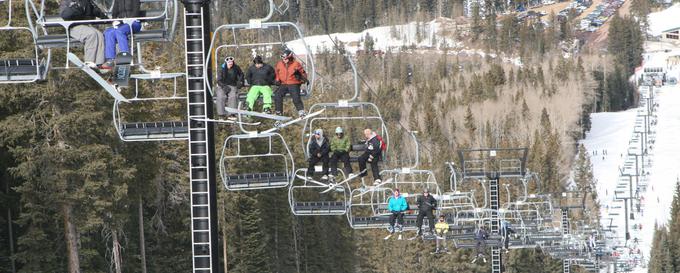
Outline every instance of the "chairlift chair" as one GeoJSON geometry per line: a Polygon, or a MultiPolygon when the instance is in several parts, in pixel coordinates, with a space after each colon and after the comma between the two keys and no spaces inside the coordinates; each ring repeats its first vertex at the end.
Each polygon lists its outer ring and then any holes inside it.
{"type": "MultiPolygon", "coordinates": [[[[188,121],[181,120],[177,121],[147,122],[132,122],[125,118],[125,115],[121,114],[121,106],[133,105],[139,107],[140,104],[149,103],[157,103],[161,102],[182,105],[186,102],[186,95],[179,95],[177,89],[177,78],[184,76],[184,73],[165,73],[161,74],[133,74],[130,78],[135,80],[134,96],[123,101],[119,100],[115,100],[113,108],[113,117],[114,125],[121,140],[126,141],[153,141],[176,140],[184,140],[188,139],[188,121]],[[163,96],[156,95],[150,96],[142,94],[140,86],[144,85],[149,86],[158,86],[157,81],[162,81],[165,80],[172,80],[172,94],[163,96]]],[[[154,93],[158,90],[152,90],[154,93]]]]}
{"type": "Polygon", "coordinates": [[[0,36],[9,38],[13,38],[7,33],[20,33],[29,34],[32,41],[31,45],[33,50],[33,56],[22,56],[19,58],[14,58],[4,59],[8,57],[0,59],[0,84],[19,83],[29,83],[44,80],[47,74],[46,66],[50,58],[50,53],[48,50],[46,58],[40,58],[40,52],[36,43],[37,34],[30,27],[16,27],[12,26],[12,0],[8,0],[5,2],[1,2],[0,5],[7,4],[7,21],[6,25],[0,27],[0,36]]]}
{"type": "MultiPolygon", "coordinates": [[[[246,60],[240,63],[249,63],[256,54],[268,59],[272,57],[275,62],[279,60],[273,52],[289,48],[295,55],[297,60],[301,63],[308,75],[308,89],[300,95],[304,99],[311,95],[315,86],[316,71],[314,64],[313,53],[305,42],[303,31],[297,24],[290,22],[269,22],[275,10],[281,12],[288,7],[287,0],[277,6],[273,0],[269,0],[269,13],[265,18],[251,19],[249,23],[239,23],[222,25],[214,29],[204,68],[207,72],[212,57],[217,59],[213,63],[213,73],[219,73],[219,66],[222,62],[220,56],[233,56],[238,60],[246,60]],[[290,40],[302,45],[294,48],[288,47],[290,40]],[[218,41],[224,36],[227,42],[222,44],[218,41]],[[247,41],[245,37],[255,37],[255,41],[247,41]]],[[[239,95],[239,100],[245,100],[245,93],[239,95]]],[[[207,88],[213,93],[211,85],[207,88]]],[[[248,67],[241,67],[245,71],[248,67]]]]}
{"type": "Polygon", "coordinates": [[[220,169],[221,175],[225,188],[229,190],[246,190],[280,188],[289,186],[295,176],[294,172],[295,168],[292,154],[284,138],[279,133],[269,133],[245,132],[242,134],[235,134],[231,135],[225,139],[220,159],[220,169]],[[262,172],[242,171],[246,168],[254,168],[246,162],[254,160],[268,164],[272,164],[267,171],[262,172]],[[254,147],[266,147],[266,152],[249,151],[254,147]],[[241,169],[238,171],[233,171],[232,165],[241,169]],[[253,147],[245,147],[250,141],[253,147]]]}
{"type": "MultiPolygon", "coordinates": [[[[335,185],[325,184],[305,179],[299,179],[300,176],[305,177],[307,169],[298,169],[295,173],[295,177],[293,181],[290,185],[288,194],[290,206],[293,214],[298,216],[329,215],[343,215],[347,213],[348,199],[350,192],[349,187],[345,185],[335,185]],[[328,188],[332,188],[329,192],[328,188]]],[[[343,172],[339,177],[345,177],[343,172]]]]}
{"type": "MultiPolygon", "coordinates": [[[[72,47],[81,46],[81,43],[71,38],[69,34],[71,27],[80,24],[95,25],[110,24],[116,21],[121,21],[130,25],[133,21],[138,20],[143,23],[142,31],[130,34],[131,55],[136,56],[134,46],[136,42],[139,48],[141,42],[156,41],[166,42],[173,39],[178,17],[178,0],[141,0],[141,17],[125,18],[109,18],[85,20],[79,20],[65,21],[58,15],[49,15],[45,14],[46,0],[40,0],[39,5],[32,0],[25,0],[27,17],[29,22],[29,27],[37,34],[36,43],[40,48],[66,48],[66,54],[70,53],[72,47]],[[162,6],[161,10],[153,9],[159,2],[162,6]],[[65,33],[54,33],[55,30],[63,29],[65,33]],[[157,22],[159,26],[152,29],[146,29],[150,26],[153,27],[157,22]]],[[[101,2],[95,2],[97,6],[105,6],[104,11],[110,11],[115,1],[108,3],[99,1],[101,2]]],[[[142,60],[138,55],[138,63],[135,65],[140,65],[142,60]]],[[[66,61],[65,68],[69,67],[68,61],[66,61]]]]}

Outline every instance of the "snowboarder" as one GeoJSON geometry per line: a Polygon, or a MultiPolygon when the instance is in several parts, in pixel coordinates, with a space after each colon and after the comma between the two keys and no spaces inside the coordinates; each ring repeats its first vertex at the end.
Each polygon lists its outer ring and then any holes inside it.
{"type": "Polygon", "coordinates": [[[504,243],[504,247],[506,254],[509,250],[509,240],[510,234],[516,234],[516,233],[509,222],[505,220],[504,219],[501,223],[501,227],[500,232],[504,243]]]}
{"type": "MultiPolygon", "coordinates": [[[[243,87],[244,81],[244,76],[242,70],[235,62],[234,57],[229,56],[225,58],[220,71],[217,75],[217,89],[216,87],[217,98],[216,102],[217,108],[217,112],[219,116],[225,116],[225,99],[226,101],[226,106],[232,108],[237,108],[237,102],[239,89],[243,87]]],[[[235,120],[236,116],[232,114],[229,119],[235,120]]]]}
{"type": "Polygon", "coordinates": [[[417,233],[419,236],[423,234],[422,230],[423,218],[426,217],[428,218],[428,228],[430,233],[432,233],[434,226],[434,219],[433,210],[435,210],[437,206],[437,201],[433,196],[429,194],[429,189],[425,188],[422,195],[418,197],[416,202],[419,210],[416,223],[418,231],[417,233]]]}
{"type": "MultiPolygon", "coordinates": [[[[393,196],[389,198],[388,205],[388,209],[391,214],[389,218],[390,230],[390,234],[393,234],[396,229],[400,234],[403,230],[403,226],[404,222],[403,217],[404,217],[404,213],[408,208],[408,204],[406,200],[400,193],[399,189],[394,189],[393,196]],[[397,225],[395,230],[395,219],[397,221],[397,225]]],[[[401,234],[399,236],[401,240],[401,234]]]]}
{"type": "Polygon", "coordinates": [[[263,100],[263,112],[271,115],[272,94],[272,90],[270,86],[274,84],[275,75],[274,74],[274,69],[269,65],[263,62],[262,56],[257,56],[253,59],[253,63],[248,69],[245,76],[247,82],[251,87],[246,98],[246,103],[249,111],[253,111],[253,108],[257,99],[261,93],[263,100]]]}
{"type": "Polygon", "coordinates": [[[328,171],[329,155],[330,146],[328,140],[324,137],[322,129],[316,129],[314,132],[313,137],[309,144],[308,148],[309,156],[309,164],[307,173],[307,177],[311,180],[311,176],[315,173],[314,167],[318,162],[322,162],[323,173],[322,180],[328,180],[328,171]]]}
{"type": "Polygon", "coordinates": [[[359,166],[360,176],[363,177],[367,176],[367,162],[371,164],[372,175],[373,175],[375,185],[382,183],[378,163],[382,156],[383,142],[379,138],[379,136],[369,128],[364,130],[366,150],[358,159],[359,166]]]}
{"type": "Polygon", "coordinates": [[[448,248],[446,244],[446,234],[449,230],[449,225],[445,220],[445,216],[441,214],[438,221],[435,225],[436,241],[436,249],[435,253],[440,253],[440,251],[447,252],[448,252],[448,248]]]}
{"type": "MultiPolygon", "coordinates": [[[[104,36],[98,29],[86,24],[72,24],[69,33],[72,39],[82,42],[84,46],[84,64],[93,69],[98,69],[105,62],[104,49],[104,36]]],[[[89,20],[98,18],[103,19],[108,19],[105,13],[90,1],[86,0],[61,0],[59,8],[60,16],[64,21],[79,20],[89,20]]],[[[110,68],[102,67],[103,72],[110,72],[110,68]]]]}
{"type": "Polygon", "coordinates": [[[476,249],[476,256],[471,263],[475,263],[477,259],[481,257],[483,260],[485,264],[486,262],[485,253],[486,245],[486,241],[488,238],[488,233],[483,225],[480,225],[478,229],[477,229],[475,233],[476,249]]]}
{"type": "Polygon", "coordinates": [[[275,93],[275,106],[277,115],[282,115],[283,109],[283,99],[288,92],[292,99],[299,116],[303,117],[306,115],[301,97],[301,88],[302,84],[308,85],[307,75],[300,62],[295,59],[292,51],[286,48],[281,55],[281,60],[275,65],[276,83],[279,86],[275,93]]]}
{"type": "Polygon", "coordinates": [[[336,137],[331,140],[330,148],[333,153],[330,159],[331,173],[330,178],[333,179],[337,176],[338,172],[337,167],[338,161],[342,161],[343,163],[344,170],[347,176],[348,177],[352,175],[352,168],[350,163],[350,159],[349,152],[351,148],[349,137],[345,137],[343,128],[338,127],[335,129],[336,137]]]}
{"type": "MultiPolygon", "coordinates": [[[[134,21],[130,24],[124,23],[120,20],[117,20],[112,23],[113,27],[108,28],[104,31],[105,45],[105,51],[104,51],[106,62],[102,67],[112,67],[117,54],[116,51],[116,45],[120,53],[130,53],[130,48],[128,36],[132,33],[136,33],[140,31],[142,27],[141,21],[137,20],[134,21]]],[[[141,3],[140,0],[118,0],[114,2],[112,14],[114,18],[122,19],[127,18],[141,17],[140,8],[141,3]]]]}

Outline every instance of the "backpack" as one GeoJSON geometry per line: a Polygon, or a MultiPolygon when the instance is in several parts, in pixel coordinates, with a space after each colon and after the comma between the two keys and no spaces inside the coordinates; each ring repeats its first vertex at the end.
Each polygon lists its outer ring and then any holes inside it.
{"type": "Polygon", "coordinates": [[[387,146],[382,137],[381,136],[376,134],[376,137],[377,139],[380,143],[380,148],[383,152],[386,151],[387,147],[387,146]]]}

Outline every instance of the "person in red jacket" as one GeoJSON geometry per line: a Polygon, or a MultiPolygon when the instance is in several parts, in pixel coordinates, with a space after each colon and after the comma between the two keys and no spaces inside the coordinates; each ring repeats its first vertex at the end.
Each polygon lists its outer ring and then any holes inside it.
{"type": "Polygon", "coordinates": [[[276,114],[281,116],[283,113],[283,99],[289,92],[299,116],[303,118],[306,114],[303,103],[300,96],[302,84],[308,84],[307,75],[304,69],[299,61],[295,60],[293,54],[290,50],[286,49],[281,56],[281,60],[275,65],[275,83],[279,86],[275,93],[274,101],[276,114]]]}

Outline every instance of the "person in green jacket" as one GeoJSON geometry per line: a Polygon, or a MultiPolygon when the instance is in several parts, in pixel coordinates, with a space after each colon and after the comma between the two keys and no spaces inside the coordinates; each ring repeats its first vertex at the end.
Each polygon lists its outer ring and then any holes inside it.
{"type": "Polygon", "coordinates": [[[349,138],[344,136],[344,131],[340,126],[335,129],[336,136],[332,139],[331,144],[331,150],[333,153],[330,160],[331,169],[331,173],[330,178],[334,179],[338,172],[337,168],[338,164],[338,161],[342,161],[344,166],[344,171],[348,177],[352,174],[352,168],[350,162],[350,158],[349,153],[351,149],[351,144],[349,138]]]}

